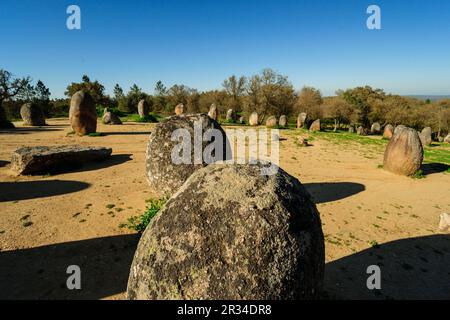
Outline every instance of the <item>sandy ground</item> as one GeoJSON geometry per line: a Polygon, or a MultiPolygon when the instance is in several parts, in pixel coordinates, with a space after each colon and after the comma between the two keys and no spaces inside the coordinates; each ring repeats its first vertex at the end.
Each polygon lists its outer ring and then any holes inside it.
{"type": "MultiPolygon", "coordinates": [[[[129,217],[141,213],[145,208],[145,200],[154,196],[146,183],[144,165],[146,144],[153,125],[149,124],[127,123],[121,126],[108,126],[99,124],[98,131],[106,135],[99,137],[78,137],[66,134],[70,131],[67,119],[48,120],[49,126],[42,128],[23,127],[18,122],[16,130],[0,130],[0,289],[0,298],[124,299],[129,269],[139,236],[118,226],[129,217]],[[74,171],[56,175],[16,177],[11,174],[9,161],[12,151],[21,146],[52,145],[76,144],[112,147],[114,156],[108,161],[86,165],[74,171]],[[82,272],[82,290],[67,290],[66,285],[68,265],[80,265],[82,272]]],[[[315,138],[310,147],[303,148],[295,144],[298,130],[281,130],[280,167],[300,180],[314,197],[322,218],[326,249],[325,297],[334,298],[373,298],[392,299],[415,298],[450,298],[450,235],[438,233],[439,214],[450,211],[450,173],[429,170],[425,179],[418,180],[389,174],[377,166],[382,163],[383,152],[376,146],[351,144],[343,145],[315,138]],[[370,265],[379,265],[381,272],[381,290],[367,290],[366,281],[369,276],[366,271],[370,265]]]]}

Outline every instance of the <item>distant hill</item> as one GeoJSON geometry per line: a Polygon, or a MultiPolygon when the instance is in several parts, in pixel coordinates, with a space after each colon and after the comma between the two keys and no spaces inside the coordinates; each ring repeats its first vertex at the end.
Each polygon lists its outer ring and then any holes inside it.
{"type": "Polygon", "coordinates": [[[405,97],[409,97],[421,100],[425,100],[424,101],[428,99],[432,101],[435,101],[445,99],[450,99],[450,95],[408,95],[405,97]]]}

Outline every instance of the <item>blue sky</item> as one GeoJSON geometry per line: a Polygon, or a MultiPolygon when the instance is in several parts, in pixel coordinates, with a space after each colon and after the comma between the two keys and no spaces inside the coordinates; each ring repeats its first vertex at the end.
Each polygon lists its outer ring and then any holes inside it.
{"type": "Polygon", "coordinates": [[[176,83],[204,90],[220,88],[224,79],[230,75],[252,75],[268,67],[288,76],[297,89],[305,85],[316,86],[326,95],[332,95],[336,90],[367,84],[400,94],[450,94],[450,0],[414,0],[367,1],[363,0],[308,1],[296,0],[150,0],[144,1],[26,0],[0,0],[0,67],[20,76],[29,75],[35,80],[41,79],[50,89],[54,97],[62,97],[66,86],[73,81],[79,81],[84,73],[104,84],[108,93],[112,92],[113,85],[118,82],[126,91],[134,82],[147,92],[153,92],[155,81],[162,80],[167,87],[176,83]],[[380,5],[382,12],[382,30],[371,31],[366,28],[366,9],[371,4],[380,5]],[[72,3],[81,7],[82,29],[69,31],[66,27],[66,9],[72,3]]]}

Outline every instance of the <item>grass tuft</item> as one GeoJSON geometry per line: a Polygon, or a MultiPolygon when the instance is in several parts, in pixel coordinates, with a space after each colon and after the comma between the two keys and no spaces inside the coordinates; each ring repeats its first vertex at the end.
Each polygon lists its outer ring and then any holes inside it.
{"type": "Polygon", "coordinates": [[[151,199],[147,201],[147,206],[146,210],[143,215],[137,216],[133,216],[128,219],[127,223],[123,223],[118,226],[121,228],[127,228],[136,231],[140,233],[144,232],[144,231],[152,219],[161,209],[164,205],[167,200],[163,198],[164,199],[151,199]]]}

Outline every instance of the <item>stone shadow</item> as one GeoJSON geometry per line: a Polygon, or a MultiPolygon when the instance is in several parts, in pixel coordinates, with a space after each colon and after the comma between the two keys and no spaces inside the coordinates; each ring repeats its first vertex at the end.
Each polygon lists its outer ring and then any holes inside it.
{"type": "Polygon", "coordinates": [[[450,235],[433,235],[421,237],[411,238],[398,240],[377,246],[337,260],[327,263],[325,269],[325,276],[324,287],[326,295],[332,298],[347,299],[450,299],[450,235]],[[370,265],[379,265],[381,272],[381,290],[368,290],[366,283],[370,275],[365,272],[370,265]]]}
{"type": "Polygon", "coordinates": [[[78,181],[62,180],[43,180],[41,181],[31,181],[9,182],[0,182],[0,202],[16,201],[48,197],[71,193],[80,191],[90,187],[90,184],[78,181]]]}
{"type": "Polygon", "coordinates": [[[27,249],[22,249],[0,252],[0,299],[99,299],[126,291],[129,272],[132,261],[140,236],[136,234],[131,234],[90,239],[49,245],[27,249]],[[81,270],[81,290],[67,290],[66,282],[70,274],[65,273],[69,265],[78,265],[81,270]]]}
{"type": "Polygon", "coordinates": [[[311,195],[313,199],[316,204],[330,202],[335,201],[346,198],[359,193],[365,190],[365,186],[362,184],[350,182],[324,182],[322,183],[307,183],[303,184],[303,185],[311,195]]]}

